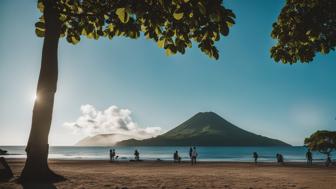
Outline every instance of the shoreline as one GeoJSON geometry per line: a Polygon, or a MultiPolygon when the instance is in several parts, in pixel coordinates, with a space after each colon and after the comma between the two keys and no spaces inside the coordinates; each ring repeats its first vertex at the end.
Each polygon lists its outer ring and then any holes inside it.
{"type": "MultiPolygon", "coordinates": [[[[306,148],[301,146],[297,147],[232,147],[223,146],[225,147],[198,147],[199,161],[206,162],[250,162],[253,160],[252,153],[257,151],[259,156],[258,161],[261,162],[276,162],[276,154],[279,153],[283,155],[285,162],[306,162],[305,154],[307,150],[306,148]]],[[[75,147],[71,146],[64,147],[52,146],[49,150],[49,159],[58,160],[104,160],[109,159],[109,151],[112,147],[75,147]]],[[[188,147],[166,147],[162,148],[148,147],[139,147],[137,148],[140,152],[140,158],[147,161],[156,161],[158,158],[164,161],[172,160],[173,156],[173,152],[178,151],[183,161],[189,161],[188,147]]],[[[10,147],[1,146],[0,148],[3,148],[8,151],[9,155],[3,156],[6,158],[25,158],[26,155],[24,146],[10,147]]],[[[116,151],[120,161],[127,161],[133,158],[134,148],[130,147],[116,149],[116,151]]],[[[326,157],[322,154],[317,152],[313,152],[313,156],[314,162],[324,162],[326,157]]],[[[332,156],[336,158],[336,151],[332,156]]]]}
{"type": "MultiPolygon", "coordinates": [[[[121,159],[112,161],[112,162],[108,159],[75,159],[68,158],[70,159],[63,158],[65,159],[59,158],[50,158],[49,157],[48,162],[99,162],[120,163],[177,163],[172,160],[161,159],[159,160],[144,159],[140,159],[140,161],[136,161],[133,159],[121,159]]],[[[212,161],[207,160],[197,159],[197,162],[201,164],[255,164],[254,160],[246,161],[232,161],[210,160],[212,161]]],[[[284,165],[307,165],[307,161],[301,161],[285,160],[284,165]]],[[[258,161],[257,165],[263,165],[261,164],[270,165],[280,165],[280,164],[276,162],[276,160],[272,161],[258,161]]],[[[0,156],[3,157],[8,161],[15,162],[15,161],[19,162],[23,162],[27,159],[25,158],[6,158],[6,156],[0,156]]],[[[318,160],[313,160],[313,165],[324,165],[325,161],[325,159],[316,159],[318,160]]],[[[181,163],[190,163],[191,160],[181,160],[181,163]]],[[[336,160],[331,159],[335,166],[336,164],[336,160]]]]}

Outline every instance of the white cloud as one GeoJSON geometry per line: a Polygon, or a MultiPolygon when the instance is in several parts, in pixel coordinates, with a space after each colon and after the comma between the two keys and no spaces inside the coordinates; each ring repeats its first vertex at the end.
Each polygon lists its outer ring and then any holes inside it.
{"type": "Polygon", "coordinates": [[[139,127],[137,123],[133,121],[132,116],[132,112],[127,109],[123,109],[116,106],[111,106],[103,111],[97,110],[94,106],[87,104],[80,107],[81,115],[75,122],[65,122],[64,126],[71,129],[76,133],[81,134],[88,136],[93,136],[99,134],[114,134],[117,139],[119,134],[120,136],[119,138],[125,139],[125,135],[129,137],[127,138],[144,139],[159,135],[161,131],[161,127],[149,127],[143,128],[139,127]]]}

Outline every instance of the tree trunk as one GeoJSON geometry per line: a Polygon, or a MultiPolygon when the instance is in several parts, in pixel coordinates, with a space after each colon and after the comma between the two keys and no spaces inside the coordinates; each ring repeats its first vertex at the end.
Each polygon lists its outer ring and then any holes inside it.
{"type": "Polygon", "coordinates": [[[23,170],[21,174],[20,180],[43,180],[56,179],[61,177],[51,171],[48,166],[48,152],[49,150],[48,139],[52,118],[54,100],[54,96],[57,88],[58,68],[58,62],[57,55],[61,24],[59,20],[59,15],[55,6],[55,0],[45,0],[44,3],[45,7],[44,11],[45,27],[45,36],[43,45],[41,66],[36,95],[37,97],[34,104],[30,134],[26,149],[27,159],[23,170]]]}

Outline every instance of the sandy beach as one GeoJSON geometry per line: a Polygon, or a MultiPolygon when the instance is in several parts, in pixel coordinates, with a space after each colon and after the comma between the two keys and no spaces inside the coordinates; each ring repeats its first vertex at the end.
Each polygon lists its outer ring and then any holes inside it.
{"type": "MultiPolygon", "coordinates": [[[[283,165],[277,165],[274,163],[262,163],[255,165],[252,163],[228,163],[202,162],[193,167],[187,162],[182,162],[181,164],[169,162],[117,162],[109,163],[108,161],[68,160],[50,160],[50,167],[56,172],[66,177],[66,181],[55,183],[22,185],[17,183],[13,180],[9,182],[4,182],[0,183],[0,189],[15,188],[22,188],[26,189],[41,188],[52,189],[56,188],[83,189],[98,189],[109,188],[118,189],[145,188],[179,188],[183,189],[202,188],[243,188],[247,189],[268,188],[276,188],[281,189],[286,188],[315,189],[330,189],[336,187],[336,167],[331,167],[327,168],[320,165],[315,165],[308,167],[304,164],[292,163],[283,165]]],[[[19,174],[24,164],[24,160],[20,159],[8,160],[16,176],[19,174]]]]}

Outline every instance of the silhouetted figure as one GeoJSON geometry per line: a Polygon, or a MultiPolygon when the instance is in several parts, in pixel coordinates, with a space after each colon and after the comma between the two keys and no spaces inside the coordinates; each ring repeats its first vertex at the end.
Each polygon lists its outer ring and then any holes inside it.
{"type": "Polygon", "coordinates": [[[140,160],[139,156],[140,154],[137,149],[136,149],[134,153],[135,159],[137,161],[139,161],[140,160]]]}
{"type": "Polygon", "coordinates": [[[193,150],[191,146],[189,150],[189,156],[191,160],[192,158],[192,152],[193,150]]]}
{"type": "Polygon", "coordinates": [[[276,155],[277,163],[279,163],[279,154],[277,153],[276,155]]]}
{"type": "Polygon", "coordinates": [[[277,163],[282,164],[284,163],[284,159],[282,154],[277,153],[276,155],[277,161],[277,163]]]}
{"type": "Polygon", "coordinates": [[[327,167],[332,163],[330,156],[330,154],[327,154],[327,158],[325,164],[327,167]]]}
{"type": "Polygon", "coordinates": [[[181,162],[181,158],[178,153],[178,151],[176,151],[173,156],[174,160],[174,162],[176,162],[180,163],[181,162]]]}
{"type": "Polygon", "coordinates": [[[280,156],[280,163],[283,164],[284,164],[284,158],[282,154],[280,154],[279,158],[280,156]]]}
{"type": "Polygon", "coordinates": [[[308,151],[306,153],[307,165],[312,165],[312,159],[313,161],[312,155],[312,153],[309,148],[308,151]]]}
{"type": "Polygon", "coordinates": [[[116,160],[115,159],[116,153],[114,148],[112,151],[112,161],[116,160]]]}
{"type": "Polygon", "coordinates": [[[5,180],[9,179],[13,177],[13,174],[11,170],[4,157],[0,157],[0,180],[5,180]]]}
{"type": "Polygon", "coordinates": [[[110,161],[112,161],[113,157],[112,156],[112,149],[109,150],[110,161]]]}
{"type": "Polygon", "coordinates": [[[191,155],[191,163],[192,165],[197,163],[196,162],[196,161],[198,154],[196,150],[196,147],[193,147],[191,155]]]}
{"type": "Polygon", "coordinates": [[[253,152],[253,156],[255,164],[257,164],[258,156],[257,152],[253,152]]]}

